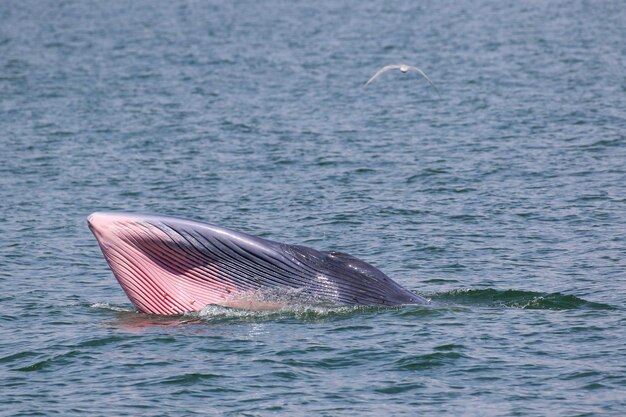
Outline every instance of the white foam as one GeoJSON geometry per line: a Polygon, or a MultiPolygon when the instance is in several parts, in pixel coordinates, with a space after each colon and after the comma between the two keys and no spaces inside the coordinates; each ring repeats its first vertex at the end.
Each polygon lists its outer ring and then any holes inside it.
{"type": "Polygon", "coordinates": [[[108,303],[102,303],[98,302],[90,305],[91,309],[92,308],[104,309],[119,312],[133,312],[134,310],[126,308],[124,308],[112,305],[108,303]]]}

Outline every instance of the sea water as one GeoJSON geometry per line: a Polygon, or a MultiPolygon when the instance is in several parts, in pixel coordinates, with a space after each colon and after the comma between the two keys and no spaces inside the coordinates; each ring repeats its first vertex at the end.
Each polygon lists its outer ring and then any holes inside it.
{"type": "Polygon", "coordinates": [[[0,6],[0,416],[161,416],[166,415],[289,416],[623,416],[626,409],[626,10],[622,1],[339,1],[301,2],[137,1],[129,2],[4,0],[0,6]],[[295,305],[273,312],[250,312],[209,306],[199,313],[164,318],[136,313],[110,271],[85,223],[89,213],[103,210],[157,213],[196,219],[275,240],[350,253],[378,267],[407,288],[432,300],[429,305],[386,309],[295,305]],[[362,86],[382,65],[405,63],[421,67],[439,88],[440,95],[415,73],[387,72],[366,88],[362,86]]]}

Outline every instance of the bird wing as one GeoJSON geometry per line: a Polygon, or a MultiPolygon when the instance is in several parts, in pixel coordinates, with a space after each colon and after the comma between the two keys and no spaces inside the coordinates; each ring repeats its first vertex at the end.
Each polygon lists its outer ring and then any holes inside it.
{"type": "Polygon", "coordinates": [[[439,95],[439,90],[426,74],[420,69],[416,67],[412,66],[409,66],[409,69],[411,69],[415,71],[425,78],[430,84],[437,92],[439,95]]]}
{"type": "Polygon", "coordinates": [[[389,70],[396,69],[398,69],[402,66],[398,65],[388,65],[378,70],[365,84],[366,87],[368,85],[377,78],[383,73],[389,70]]]}

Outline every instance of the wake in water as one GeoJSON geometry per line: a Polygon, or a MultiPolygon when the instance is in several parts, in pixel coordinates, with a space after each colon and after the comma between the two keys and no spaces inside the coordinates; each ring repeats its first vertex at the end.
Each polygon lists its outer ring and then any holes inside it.
{"type": "Polygon", "coordinates": [[[116,306],[108,303],[104,303],[98,302],[96,303],[90,304],[91,309],[92,308],[101,309],[119,312],[130,312],[134,311],[133,309],[116,306]]]}
{"type": "Polygon", "coordinates": [[[328,306],[297,304],[285,306],[277,310],[268,310],[262,311],[231,308],[214,305],[209,305],[199,312],[186,313],[185,316],[198,318],[209,321],[214,321],[234,319],[239,320],[275,319],[284,318],[309,319],[347,316],[362,312],[382,310],[381,308],[374,307],[352,306],[328,306]]]}
{"type": "Polygon", "coordinates": [[[548,293],[518,290],[509,289],[507,290],[499,290],[490,288],[480,289],[466,288],[431,294],[432,299],[437,303],[450,304],[488,306],[527,309],[554,310],[567,310],[583,308],[592,309],[613,309],[615,308],[607,304],[592,302],[588,301],[573,295],[568,295],[557,292],[553,293],[548,293]]]}
{"type": "Polygon", "coordinates": [[[385,308],[369,306],[339,305],[333,305],[291,290],[285,291],[270,290],[272,291],[254,292],[246,294],[245,301],[251,305],[263,307],[258,309],[226,307],[213,304],[209,304],[199,311],[189,312],[176,315],[161,315],[140,313],[130,307],[126,308],[106,303],[94,303],[89,305],[90,308],[106,310],[116,313],[117,319],[115,323],[108,323],[116,327],[121,326],[134,331],[144,327],[201,324],[243,323],[284,319],[293,319],[306,321],[324,320],[332,318],[347,317],[358,314],[377,312],[381,310],[396,310],[403,307],[391,307],[385,308]]]}
{"type": "Polygon", "coordinates": [[[591,302],[575,296],[558,293],[548,293],[508,289],[508,290],[466,288],[429,294],[433,302],[428,305],[415,305],[395,307],[350,306],[330,305],[293,290],[283,291],[276,290],[250,293],[246,296],[246,301],[252,305],[268,307],[260,309],[247,309],[227,307],[211,304],[196,312],[191,312],[173,316],[166,316],[138,313],[131,309],[104,303],[94,303],[89,307],[112,311],[118,314],[117,325],[134,329],[152,326],[170,326],[175,325],[241,323],[287,319],[310,321],[335,319],[364,314],[373,314],[386,311],[409,309],[414,312],[434,312],[440,307],[461,306],[496,307],[535,310],[573,310],[577,309],[612,310],[616,308],[607,304],[591,302]]]}

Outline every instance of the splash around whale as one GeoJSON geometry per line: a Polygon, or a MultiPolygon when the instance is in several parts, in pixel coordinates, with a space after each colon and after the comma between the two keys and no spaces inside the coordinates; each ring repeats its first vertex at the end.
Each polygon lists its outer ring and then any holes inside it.
{"type": "Polygon", "coordinates": [[[346,305],[395,306],[406,304],[426,304],[427,300],[407,290],[373,266],[350,255],[336,251],[324,252],[303,246],[280,243],[205,223],[167,216],[96,212],[89,216],[88,224],[117,280],[136,309],[144,313],[169,315],[202,310],[205,306],[210,305],[256,310],[280,309],[294,302],[321,305],[339,306],[346,305]]]}

